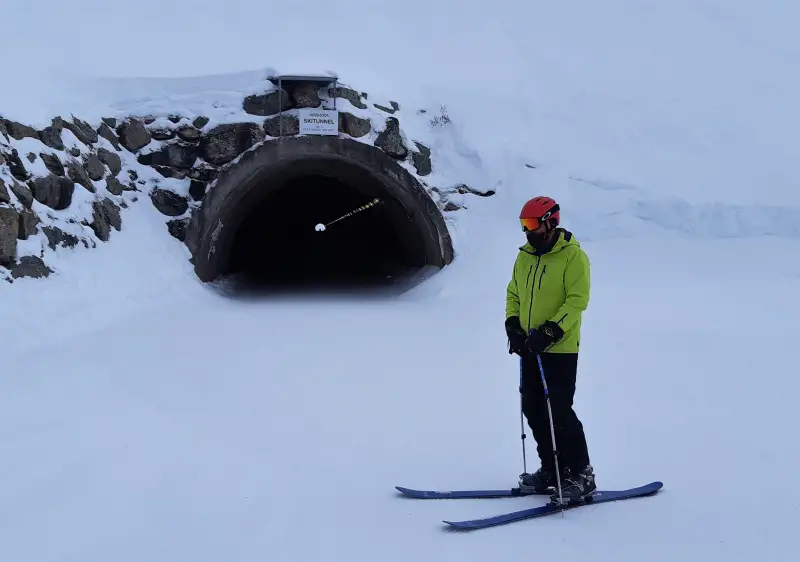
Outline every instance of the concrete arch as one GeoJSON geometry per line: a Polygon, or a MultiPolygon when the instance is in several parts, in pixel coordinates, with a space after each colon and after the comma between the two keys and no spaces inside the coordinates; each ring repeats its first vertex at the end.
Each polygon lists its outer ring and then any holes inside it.
{"type": "MultiPolygon", "coordinates": [[[[230,272],[232,250],[237,234],[247,220],[260,209],[269,208],[269,200],[287,189],[293,179],[300,177],[338,182],[356,191],[366,200],[381,199],[384,224],[373,225],[392,229],[413,269],[441,268],[453,261],[452,242],[441,213],[422,185],[409,172],[378,148],[354,140],[330,136],[301,136],[266,141],[245,154],[235,163],[221,173],[213,187],[206,196],[200,209],[194,213],[187,228],[186,243],[190,250],[196,275],[203,281],[214,281],[230,272]]],[[[303,202],[299,201],[290,208],[280,209],[280,213],[302,213],[303,202]]],[[[366,229],[363,236],[371,236],[366,229]]]]}

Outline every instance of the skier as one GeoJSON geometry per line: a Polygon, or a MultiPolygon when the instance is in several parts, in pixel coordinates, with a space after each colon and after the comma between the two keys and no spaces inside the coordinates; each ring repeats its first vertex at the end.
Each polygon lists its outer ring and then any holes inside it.
{"type": "MultiPolygon", "coordinates": [[[[520,214],[520,222],[527,239],[517,255],[507,293],[505,329],[508,337],[509,352],[521,356],[522,382],[522,409],[536,442],[541,466],[534,474],[521,474],[520,487],[525,491],[545,492],[557,485],[549,416],[537,358],[540,356],[549,392],[564,502],[581,501],[596,490],[595,478],[590,461],[583,426],[573,409],[577,370],[582,312],[587,308],[590,290],[590,265],[586,254],[571,232],[559,227],[560,217],[559,205],[550,197],[535,197],[525,203],[520,214]]],[[[559,499],[556,491],[551,497],[555,502],[559,499]]]]}

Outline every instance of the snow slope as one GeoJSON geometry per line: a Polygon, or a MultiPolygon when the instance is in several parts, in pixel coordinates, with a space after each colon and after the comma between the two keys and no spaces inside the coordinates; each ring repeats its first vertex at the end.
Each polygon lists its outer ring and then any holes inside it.
{"type": "Polygon", "coordinates": [[[797,66],[800,43],[792,29],[800,8],[787,2],[701,1],[507,2],[484,7],[447,2],[367,3],[304,3],[304,10],[253,2],[172,2],[158,8],[149,0],[127,7],[91,1],[4,4],[0,46],[16,79],[0,88],[0,114],[39,125],[67,107],[87,117],[167,106],[210,108],[252,86],[266,64],[284,72],[332,69],[353,86],[409,107],[446,105],[452,121],[434,163],[450,178],[499,190],[449,217],[458,253],[456,263],[422,286],[398,298],[227,300],[195,281],[181,244],[162,233],[163,219],[147,204],[126,213],[123,231],[96,249],[59,252],[59,276],[0,285],[2,303],[0,401],[0,551],[2,560],[530,560],[793,560],[800,495],[790,483],[800,464],[791,399],[799,389],[792,371],[800,277],[800,210],[792,142],[799,123],[797,66]],[[666,487],[653,498],[587,508],[556,517],[465,535],[442,533],[439,520],[487,515],[538,503],[535,499],[423,503],[394,497],[393,485],[439,488],[511,486],[521,469],[516,361],[506,353],[502,326],[505,284],[521,237],[514,219],[522,202],[539,191],[554,195],[593,262],[593,297],[586,318],[576,409],[584,422],[600,487],[615,488],[661,479],[666,487]],[[168,42],[191,47],[191,55],[163,56],[168,42]],[[288,34],[297,31],[335,47],[298,42],[288,34]],[[122,35],[137,48],[105,49],[122,35]]]}

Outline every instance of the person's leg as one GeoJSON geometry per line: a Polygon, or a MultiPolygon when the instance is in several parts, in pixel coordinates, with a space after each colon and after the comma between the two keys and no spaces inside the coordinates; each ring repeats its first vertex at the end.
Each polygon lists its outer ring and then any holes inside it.
{"type": "Polygon", "coordinates": [[[522,362],[523,375],[522,388],[522,408],[529,427],[536,443],[538,456],[542,467],[531,474],[523,475],[520,485],[530,491],[544,491],[550,487],[555,486],[555,469],[548,411],[537,361],[535,355],[523,357],[522,362]]]}
{"type": "Polygon", "coordinates": [[[582,497],[595,489],[594,478],[590,462],[584,428],[573,407],[576,385],[578,354],[542,354],[542,360],[550,396],[556,440],[559,456],[559,468],[563,474],[562,483],[562,493],[567,500],[582,497]]]}

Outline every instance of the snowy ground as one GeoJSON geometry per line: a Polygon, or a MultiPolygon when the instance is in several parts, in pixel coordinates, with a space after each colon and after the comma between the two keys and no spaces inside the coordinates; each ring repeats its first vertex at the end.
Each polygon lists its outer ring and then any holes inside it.
{"type": "Polygon", "coordinates": [[[144,0],[125,14],[107,2],[47,2],[46,10],[13,0],[5,10],[0,52],[13,52],[36,28],[39,51],[8,58],[17,81],[0,92],[0,114],[34,124],[66,106],[103,114],[175,101],[186,106],[229,99],[254,81],[250,70],[270,64],[285,72],[331,68],[356,87],[410,105],[446,103],[458,134],[441,161],[450,173],[467,161],[464,180],[499,189],[494,198],[475,200],[451,222],[459,260],[441,274],[404,296],[389,299],[228,301],[195,281],[181,244],[163,233],[163,219],[147,204],[127,212],[123,231],[95,250],[59,251],[56,277],[0,285],[4,321],[0,327],[0,559],[9,561],[500,560],[696,561],[794,560],[800,494],[792,483],[800,464],[792,400],[799,389],[793,361],[800,304],[800,201],[792,142],[799,123],[798,39],[790,29],[799,8],[791,3],[681,0],[673,2],[514,2],[482,8],[438,2],[411,3],[403,10],[339,1],[339,29],[361,29],[362,35],[335,38],[336,49],[305,50],[278,32],[306,22],[310,36],[330,28],[330,20],[261,3],[227,2],[224,22],[212,3],[175,1],[157,12],[144,0]],[[585,424],[600,488],[618,488],[661,479],[666,486],[656,497],[576,510],[565,515],[465,535],[442,532],[440,520],[488,515],[542,502],[532,499],[424,503],[395,497],[394,485],[431,488],[502,487],[513,484],[521,468],[516,361],[507,355],[502,327],[505,287],[520,237],[515,218],[522,201],[539,191],[555,195],[593,262],[593,296],[586,318],[576,407],[585,424]],[[94,57],[73,56],[97,48],[90,34],[72,33],[73,49],[60,49],[69,18],[115,44],[122,25],[151,38],[134,49],[104,49],[94,57]],[[47,67],[67,64],[79,79],[43,91],[47,67]],[[462,72],[488,69],[506,73],[507,84],[455,80],[462,72]],[[192,46],[192,60],[164,57],[165,40],[192,46]],[[171,81],[160,77],[230,73],[231,77],[171,81]],[[373,46],[378,37],[399,49],[396,58],[373,46]],[[214,20],[215,41],[197,40],[214,20]],[[118,77],[94,83],[83,75],[118,77]]]}

